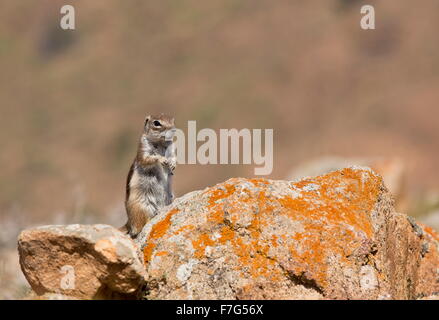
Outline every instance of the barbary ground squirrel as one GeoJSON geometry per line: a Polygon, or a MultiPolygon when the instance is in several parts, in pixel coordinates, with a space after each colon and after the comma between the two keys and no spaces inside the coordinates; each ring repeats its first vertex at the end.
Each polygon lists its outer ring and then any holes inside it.
{"type": "Polygon", "coordinates": [[[127,211],[128,221],[120,230],[128,233],[132,237],[136,237],[143,227],[150,219],[156,215],[159,209],[171,203],[174,197],[171,186],[173,173],[176,166],[176,159],[175,146],[173,139],[175,132],[174,118],[163,114],[156,116],[151,115],[145,118],[143,132],[139,142],[137,154],[131,166],[127,177],[125,206],[127,211]]]}

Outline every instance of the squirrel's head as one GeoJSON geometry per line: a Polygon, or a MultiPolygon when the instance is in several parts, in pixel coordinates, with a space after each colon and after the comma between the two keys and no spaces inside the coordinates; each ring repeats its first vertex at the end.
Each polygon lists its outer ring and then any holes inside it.
{"type": "Polygon", "coordinates": [[[163,114],[158,115],[150,115],[145,118],[144,125],[144,135],[147,139],[158,142],[161,141],[172,141],[175,133],[175,129],[174,118],[170,116],[163,114]]]}

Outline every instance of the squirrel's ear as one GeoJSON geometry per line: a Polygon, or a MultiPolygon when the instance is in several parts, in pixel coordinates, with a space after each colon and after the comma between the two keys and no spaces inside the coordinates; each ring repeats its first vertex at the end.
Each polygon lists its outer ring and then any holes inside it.
{"type": "Polygon", "coordinates": [[[149,121],[150,121],[151,117],[152,116],[147,116],[144,121],[144,128],[146,128],[149,121]]]}

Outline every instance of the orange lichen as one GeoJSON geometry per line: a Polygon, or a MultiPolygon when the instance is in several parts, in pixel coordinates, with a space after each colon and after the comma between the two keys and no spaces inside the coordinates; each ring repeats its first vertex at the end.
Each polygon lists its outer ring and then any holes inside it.
{"type": "Polygon", "coordinates": [[[191,230],[195,229],[195,226],[191,225],[187,225],[180,227],[176,232],[175,230],[174,235],[177,235],[183,232],[191,231],[191,230]]]}
{"type": "Polygon", "coordinates": [[[418,222],[418,225],[420,225],[424,231],[425,232],[433,238],[434,240],[439,241],[439,233],[435,231],[435,230],[428,226],[418,222]]]}
{"type": "Polygon", "coordinates": [[[261,178],[254,178],[252,179],[247,179],[251,182],[256,186],[258,187],[262,185],[268,185],[269,183],[269,181],[265,179],[261,178]]]}
{"type": "MultiPolygon", "coordinates": [[[[381,178],[364,170],[345,169],[319,177],[300,181],[290,185],[294,195],[279,197],[266,193],[267,187],[271,182],[264,179],[249,179],[256,188],[248,190],[242,197],[242,189],[236,190],[235,185],[242,180],[235,179],[206,191],[208,202],[206,215],[210,230],[219,230],[220,236],[211,238],[207,232],[188,232],[198,229],[193,226],[181,226],[174,234],[185,232],[185,236],[191,238],[195,257],[201,259],[205,256],[207,246],[229,245],[238,261],[237,268],[244,274],[255,278],[264,277],[273,281],[285,278],[285,265],[279,266],[282,261],[287,265],[288,271],[298,275],[304,275],[315,280],[318,285],[323,287],[327,281],[328,258],[333,257],[341,263],[350,263],[348,257],[363,244],[363,240],[373,238],[374,234],[370,214],[375,206],[382,183],[381,178]],[[277,234],[268,239],[265,231],[273,223],[272,218],[277,215],[282,215],[300,224],[300,228],[286,234],[277,234]],[[233,227],[237,220],[244,201],[247,208],[257,208],[252,213],[251,220],[244,235],[237,233],[233,227]],[[286,256],[272,256],[277,254],[275,248],[281,253],[285,247],[290,253],[286,256]],[[225,221],[225,208],[227,208],[229,221],[225,221]]],[[[150,238],[161,238],[169,228],[170,217],[168,215],[151,233],[150,238]]],[[[154,248],[149,243],[145,250],[145,257],[150,256],[154,248]]]]}
{"type": "Polygon", "coordinates": [[[166,232],[169,228],[171,221],[171,217],[175,214],[179,212],[179,210],[175,209],[174,209],[169,212],[165,218],[154,225],[150,233],[150,238],[155,239],[161,238],[166,232]]]}
{"type": "Polygon", "coordinates": [[[224,199],[228,197],[234,193],[235,189],[234,185],[228,184],[224,185],[225,190],[219,188],[212,190],[208,191],[209,195],[208,204],[208,209],[210,209],[210,213],[207,220],[215,224],[219,224],[223,222],[224,218],[224,213],[222,209],[219,205],[220,200],[224,199]]]}
{"type": "Polygon", "coordinates": [[[201,234],[198,238],[197,240],[193,240],[192,243],[193,246],[195,250],[195,254],[194,252],[195,257],[200,258],[204,256],[205,252],[205,248],[208,246],[212,246],[216,243],[211,239],[210,239],[209,235],[205,234],[201,234]]]}
{"type": "Polygon", "coordinates": [[[370,180],[363,184],[361,174],[363,173],[350,169],[343,169],[345,170],[330,173],[324,176],[313,179],[304,180],[294,184],[292,187],[300,190],[308,184],[313,183],[319,186],[318,192],[314,191],[308,191],[302,192],[302,197],[293,199],[289,197],[285,197],[280,200],[281,204],[286,208],[290,209],[290,214],[297,219],[300,215],[306,218],[312,218],[316,220],[323,218],[332,223],[343,223],[351,226],[355,229],[363,232],[370,237],[373,232],[371,223],[369,213],[374,207],[381,182],[377,176],[370,175],[370,180]],[[333,192],[338,188],[343,188],[342,194],[333,192]]]}
{"type": "MultiPolygon", "coordinates": [[[[252,277],[265,276],[273,280],[279,279],[281,271],[278,267],[274,272],[274,260],[268,259],[267,256],[269,246],[260,244],[257,240],[253,241],[249,244],[244,244],[242,240],[230,226],[225,225],[224,216],[224,204],[219,200],[228,199],[228,205],[232,208],[236,208],[243,202],[254,202],[255,198],[235,199],[234,194],[236,190],[232,180],[222,188],[218,188],[208,191],[209,201],[208,207],[209,211],[208,216],[208,221],[216,225],[224,224],[221,229],[220,236],[217,240],[213,240],[205,234],[201,234],[197,240],[193,240],[192,243],[195,249],[194,257],[201,258],[204,256],[206,246],[211,246],[223,244],[229,241],[240,261],[244,265],[250,265],[248,271],[252,277]]],[[[253,239],[258,239],[260,236],[260,228],[268,223],[265,221],[260,221],[259,216],[255,215],[249,228],[253,239]]],[[[262,190],[256,199],[261,207],[264,207],[264,211],[267,212],[271,209],[266,198],[265,194],[262,190]]],[[[255,186],[264,187],[270,182],[264,179],[249,179],[255,186]]],[[[232,223],[236,223],[237,217],[232,217],[232,223]]]]}
{"type": "Polygon", "coordinates": [[[151,257],[154,249],[156,245],[155,243],[157,239],[161,238],[168,230],[170,226],[171,222],[171,217],[180,211],[176,209],[172,209],[174,210],[169,211],[164,219],[155,224],[152,228],[150,232],[143,251],[144,255],[144,259],[145,265],[151,261],[151,257]]]}
{"type": "Polygon", "coordinates": [[[143,252],[144,256],[144,260],[145,264],[147,264],[149,263],[151,259],[152,253],[156,245],[155,244],[155,243],[150,242],[144,247],[143,252]]]}
{"type": "Polygon", "coordinates": [[[300,252],[296,249],[296,245],[292,244],[289,249],[296,261],[296,273],[305,272],[305,268],[313,274],[313,278],[323,286],[326,282],[327,257],[329,253],[337,255],[341,262],[348,263],[347,257],[360,243],[359,238],[352,230],[358,234],[368,238],[373,237],[373,231],[370,214],[376,203],[381,181],[379,177],[371,174],[366,177],[362,177],[365,172],[349,169],[345,169],[340,172],[334,172],[321,177],[301,181],[292,185],[295,190],[299,190],[311,183],[318,185],[318,189],[302,192],[302,196],[294,199],[287,197],[279,200],[283,207],[288,209],[287,214],[291,217],[302,222],[304,232],[298,232],[291,237],[300,244],[300,252]],[[352,244],[353,248],[345,248],[346,243],[352,244]],[[336,189],[342,190],[337,194],[336,189]]]}
{"type": "Polygon", "coordinates": [[[156,253],[155,256],[163,256],[168,254],[168,252],[166,251],[160,251],[156,253]]]}
{"type": "Polygon", "coordinates": [[[217,204],[218,201],[228,197],[229,196],[235,191],[235,186],[230,184],[227,184],[223,186],[226,190],[221,189],[223,188],[219,188],[212,190],[208,190],[209,196],[209,206],[213,206],[217,204]]]}
{"type": "Polygon", "coordinates": [[[225,243],[225,242],[233,239],[234,237],[234,232],[230,227],[226,226],[224,226],[221,231],[221,237],[217,240],[221,243],[225,243]]]}
{"type": "Polygon", "coordinates": [[[277,240],[279,238],[275,235],[273,235],[273,237],[270,242],[271,242],[271,246],[277,248],[275,247],[279,247],[278,246],[277,240]]]}
{"type": "Polygon", "coordinates": [[[252,278],[256,278],[261,276],[267,278],[272,281],[277,281],[281,278],[283,271],[279,267],[275,266],[275,260],[268,258],[267,254],[269,249],[268,245],[264,246],[261,246],[258,241],[253,241],[249,243],[245,243],[241,238],[234,238],[232,242],[235,254],[238,258],[239,264],[237,267],[242,272],[248,272],[252,278]]]}

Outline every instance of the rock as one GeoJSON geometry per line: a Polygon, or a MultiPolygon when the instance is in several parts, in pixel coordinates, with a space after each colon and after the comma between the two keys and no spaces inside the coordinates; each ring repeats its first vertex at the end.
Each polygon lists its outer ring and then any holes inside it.
{"type": "Polygon", "coordinates": [[[439,295],[434,295],[430,296],[421,298],[418,299],[420,300],[439,300],[439,295]]]}
{"type": "Polygon", "coordinates": [[[438,297],[439,293],[439,234],[431,228],[427,226],[419,224],[422,230],[422,235],[419,236],[421,243],[421,259],[417,274],[416,297],[428,297],[426,296],[434,297],[438,297]]]}
{"type": "Polygon", "coordinates": [[[438,269],[439,265],[437,233],[394,211],[392,198],[384,185],[381,177],[368,168],[352,167],[295,182],[235,178],[207,189],[190,193],[178,199],[147,224],[136,241],[142,247],[147,275],[145,298],[150,299],[413,299],[431,296],[439,291],[438,269]]]}
{"type": "Polygon", "coordinates": [[[295,167],[288,175],[288,180],[294,180],[301,179],[305,177],[309,177],[321,175],[329,172],[356,165],[359,166],[366,166],[371,168],[377,173],[381,175],[387,188],[395,198],[397,209],[405,211],[407,210],[407,201],[405,192],[406,169],[403,161],[398,158],[382,158],[378,157],[366,158],[347,158],[332,156],[327,156],[308,161],[295,167]]]}
{"type": "Polygon", "coordinates": [[[42,295],[37,295],[36,293],[32,292],[32,293],[25,297],[24,300],[79,300],[78,298],[61,294],[55,293],[46,293],[42,295]]]}
{"type": "Polygon", "coordinates": [[[23,231],[20,235],[18,241],[18,248],[21,268],[30,285],[37,295],[49,297],[63,296],[84,299],[135,297],[145,278],[145,270],[142,262],[138,255],[138,248],[132,240],[113,227],[105,225],[73,225],[61,226],[51,225],[23,231]]]}

